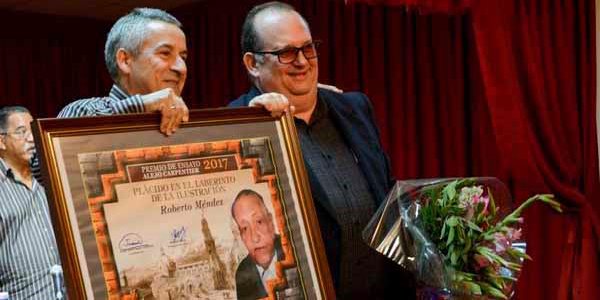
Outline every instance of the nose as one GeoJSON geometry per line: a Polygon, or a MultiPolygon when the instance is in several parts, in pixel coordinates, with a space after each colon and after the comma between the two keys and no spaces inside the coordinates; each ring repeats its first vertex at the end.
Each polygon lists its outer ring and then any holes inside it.
{"type": "Polygon", "coordinates": [[[172,64],[171,69],[181,75],[185,75],[187,72],[187,68],[185,60],[180,56],[177,56],[177,57],[174,63],[172,64]]]}
{"type": "Polygon", "coordinates": [[[32,130],[28,130],[26,133],[26,138],[27,142],[29,142],[33,143],[34,141],[32,130]]]}
{"type": "Polygon", "coordinates": [[[250,239],[253,243],[257,243],[259,242],[261,238],[260,234],[254,227],[250,228],[250,239]]]}
{"type": "Polygon", "coordinates": [[[297,53],[296,58],[293,63],[293,64],[298,66],[302,66],[308,63],[308,60],[304,54],[304,51],[300,50],[297,53]]]}

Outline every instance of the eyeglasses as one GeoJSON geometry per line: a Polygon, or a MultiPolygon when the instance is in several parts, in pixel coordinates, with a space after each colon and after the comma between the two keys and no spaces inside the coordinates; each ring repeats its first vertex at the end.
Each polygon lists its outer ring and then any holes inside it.
{"type": "Polygon", "coordinates": [[[294,62],[297,58],[299,52],[301,51],[306,59],[312,59],[318,57],[317,50],[318,46],[322,43],[319,41],[314,41],[301,47],[287,47],[280,50],[270,51],[253,51],[253,53],[262,55],[267,54],[274,55],[278,57],[278,61],[283,64],[290,64],[294,62]]]}
{"type": "Polygon", "coordinates": [[[24,127],[19,127],[19,128],[12,132],[0,132],[1,135],[13,135],[15,138],[20,139],[24,139],[28,137],[32,132],[31,130],[24,127]]]}

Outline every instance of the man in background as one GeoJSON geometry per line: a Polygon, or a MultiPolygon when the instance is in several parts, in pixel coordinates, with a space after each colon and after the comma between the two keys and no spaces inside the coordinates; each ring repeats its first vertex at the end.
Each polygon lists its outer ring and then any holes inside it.
{"type": "Polygon", "coordinates": [[[295,120],[326,252],[337,295],[341,299],[354,299],[415,298],[412,277],[394,263],[367,246],[362,239],[362,231],[393,185],[388,159],[383,150],[379,140],[379,132],[374,122],[371,103],[365,95],[360,93],[337,93],[317,87],[318,71],[318,42],[313,40],[307,21],[289,5],[278,2],[269,2],[255,7],[247,14],[242,30],[242,40],[243,62],[254,86],[248,93],[233,101],[229,106],[244,106],[249,104],[251,99],[263,93],[273,92],[284,94],[295,109],[295,120]]]}
{"type": "Polygon", "coordinates": [[[55,299],[58,292],[54,286],[52,270],[60,266],[60,260],[49,214],[48,205],[44,189],[31,174],[30,162],[35,152],[35,146],[31,130],[32,117],[26,108],[18,106],[0,108],[0,291],[5,291],[9,293],[11,299],[55,299]]]}

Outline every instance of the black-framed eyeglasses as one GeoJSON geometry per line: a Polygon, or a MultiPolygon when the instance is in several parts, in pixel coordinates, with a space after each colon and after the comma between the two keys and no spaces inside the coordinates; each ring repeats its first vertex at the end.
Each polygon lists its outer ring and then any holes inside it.
{"type": "Polygon", "coordinates": [[[283,64],[290,64],[294,62],[297,58],[299,52],[301,51],[306,59],[313,59],[318,56],[317,49],[321,42],[319,41],[313,41],[301,47],[287,47],[279,50],[271,51],[253,51],[253,53],[262,55],[267,54],[274,55],[278,57],[278,61],[283,64]]]}
{"type": "Polygon", "coordinates": [[[8,131],[2,132],[0,132],[0,135],[11,135],[18,139],[24,139],[30,135],[28,134],[32,134],[31,130],[24,127],[21,127],[11,132],[6,132],[8,131]]]}

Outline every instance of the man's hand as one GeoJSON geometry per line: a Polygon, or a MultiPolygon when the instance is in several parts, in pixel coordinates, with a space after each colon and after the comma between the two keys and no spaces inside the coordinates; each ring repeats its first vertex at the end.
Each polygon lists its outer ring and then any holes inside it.
{"type": "Polygon", "coordinates": [[[187,122],[189,119],[189,111],[183,99],[176,94],[171,88],[166,88],[155,92],[141,96],[144,103],[144,108],[146,112],[160,112],[162,117],[161,118],[160,131],[168,136],[174,133],[182,122],[187,122]]]}
{"type": "Polygon", "coordinates": [[[343,90],[340,89],[335,86],[331,85],[323,84],[318,82],[317,87],[320,88],[326,89],[337,93],[343,93],[343,90]]]}
{"type": "Polygon", "coordinates": [[[290,105],[288,99],[284,95],[277,93],[267,93],[254,97],[249,103],[249,107],[262,107],[271,112],[272,117],[279,117],[284,113],[288,111],[293,114],[295,109],[293,105],[290,105]]]}

